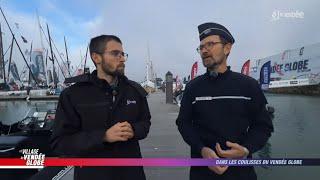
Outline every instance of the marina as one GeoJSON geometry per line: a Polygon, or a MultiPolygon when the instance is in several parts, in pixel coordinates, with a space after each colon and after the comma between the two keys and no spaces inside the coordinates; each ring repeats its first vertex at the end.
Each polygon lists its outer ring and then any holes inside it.
{"type": "Polygon", "coordinates": [[[45,96],[32,96],[22,95],[20,96],[0,96],[0,101],[15,101],[22,100],[20,101],[31,100],[37,100],[35,101],[44,100],[58,100],[59,96],[55,95],[45,96]]]}
{"type": "MultiPolygon", "coordinates": [[[[183,166],[170,166],[171,159],[190,160],[190,147],[183,139],[176,124],[183,96],[190,106],[183,104],[184,112],[178,122],[179,128],[186,140],[194,145],[195,149],[213,143],[221,144],[223,150],[215,150],[220,157],[244,157],[238,161],[244,165],[254,163],[258,180],[283,180],[320,179],[320,166],[306,165],[303,159],[320,160],[320,130],[320,42],[318,16],[319,1],[311,0],[307,3],[300,1],[280,2],[276,1],[248,3],[244,1],[230,2],[219,2],[207,1],[200,3],[167,1],[112,2],[106,1],[49,1],[32,0],[25,2],[12,0],[1,2],[0,9],[0,158],[25,158],[26,164],[15,166],[0,163],[0,179],[52,179],[71,180],[77,177],[73,166],[87,166],[82,162],[64,167],[53,165],[45,166],[45,157],[56,157],[60,149],[61,158],[76,157],[89,152],[89,157],[125,157],[132,154],[142,154],[142,158],[158,158],[169,164],[162,166],[144,166],[146,180],[180,180],[189,179],[190,164],[183,166]],[[244,147],[234,146],[239,149],[228,155],[221,152],[227,149],[226,141],[238,142],[244,147]],[[127,130],[104,131],[115,122],[122,122],[127,130]],[[146,96],[151,116],[151,125],[148,135],[149,119],[148,109],[140,95],[146,96]],[[64,120],[53,133],[58,105],[59,119],[64,120]],[[265,103],[262,91],[268,102],[266,108],[268,115],[262,108],[265,103]],[[262,144],[266,145],[247,159],[249,152],[260,149],[262,144]],[[124,75],[138,84],[125,80],[118,75],[124,75]],[[112,139],[112,135],[127,142],[122,143],[112,139]],[[266,140],[272,130],[273,123],[274,131],[266,144],[266,140]],[[75,87],[61,93],[67,88],[78,82],[75,87]],[[199,129],[200,138],[192,135],[199,129]],[[206,72],[207,77],[194,80],[206,72]],[[139,84],[146,90],[147,94],[137,85],[139,84]],[[104,140],[98,140],[104,132],[104,140]],[[225,76],[232,70],[232,76],[225,76]],[[213,84],[205,79],[215,80],[213,84]],[[96,76],[89,75],[95,70],[96,76]],[[57,137],[50,141],[52,134],[57,137]],[[267,160],[267,165],[259,162],[267,160]]],[[[130,171],[113,169],[109,172],[104,166],[106,175],[100,175],[98,169],[88,174],[97,176],[137,178],[130,171]]],[[[229,178],[247,174],[244,170],[239,172],[229,169],[229,178]]],[[[237,161],[233,158],[218,160],[223,164],[237,161]]],[[[211,157],[209,149],[202,157],[211,157]]],[[[200,170],[196,175],[205,178],[200,170]]],[[[87,177],[83,173],[80,178],[87,177]]]]}
{"type": "MultiPolygon", "coordinates": [[[[275,109],[274,120],[275,131],[266,146],[261,150],[253,155],[256,158],[320,158],[320,144],[315,140],[320,134],[316,127],[320,127],[320,122],[316,117],[320,116],[318,109],[320,105],[320,97],[314,97],[298,95],[266,94],[267,100],[275,109]]],[[[140,141],[140,144],[143,157],[148,158],[189,158],[190,148],[183,140],[177,129],[175,122],[179,109],[178,105],[165,103],[165,93],[158,91],[148,96],[148,101],[152,115],[150,132],[146,139],[140,141]]],[[[256,167],[256,171],[259,179],[263,180],[276,179],[283,179],[298,180],[303,178],[312,179],[316,179],[319,175],[320,167],[287,167],[256,167]]],[[[17,101],[8,101],[6,102],[0,102],[0,118],[7,124],[13,123],[22,118],[31,106],[34,109],[41,107],[41,110],[50,109],[56,107],[58,101],[52,101],[48,102],[44,101],[33,101],[29,102],[17,101]]],[[[147,179],[151,180],[172,179],[188,179],[189,168],[183,167],[145,167],[147,179]]],[[[62,179],[72,179],[73,175],[72,168],[62,179]]]]}

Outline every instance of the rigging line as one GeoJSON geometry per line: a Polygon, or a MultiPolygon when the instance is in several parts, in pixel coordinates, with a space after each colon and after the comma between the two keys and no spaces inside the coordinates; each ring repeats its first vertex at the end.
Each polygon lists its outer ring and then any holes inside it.
{"type": "MultiPolygon", "coordinates": [[[[55,45],[54,41],[51,41],[56,50],[57,51],[60,58],[66,68],[67,68],[62,57],[61,56],[56,46],[55,45]]],[[[41,25],[40,24],[40,29],[41,29],[44,36],[47,42],[48,44],[49,42],[49,40],[48,40],[44,31],[41,25]]],[[[59,59],[55,58],[57,61],[58,63],[58,60],[59,59]]],[[[65,77],[64,73],[62,72],[64,76],[65,77]]],[[[70,71],[69,74],[71,77],[70,71]]]]}
{"type": "Polygon", "coordinates": [[[11,47],[11,43],[10,45],[7,49],[3,55],[4,57],[8,51],[11,47]]]}

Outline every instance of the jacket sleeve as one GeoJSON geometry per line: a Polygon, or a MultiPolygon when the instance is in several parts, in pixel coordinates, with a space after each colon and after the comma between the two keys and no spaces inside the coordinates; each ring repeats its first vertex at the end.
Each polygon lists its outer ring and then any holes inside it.
{"type": "Polygon", "coordinates": [[[87,154],[91,150],[103,145],[104,143],[103,138],[106,130],[101,130],[85,131],[81,130],[81,123],[79,115],[78,115],[65,90],[60,95],[57,109],[55,119],[55,121],[51,138],[51,146],[54,151],[57,155],[64,156],[75,156],[87,154]]]}
{"type": "Polygon", "coordinates": [[[248,130],[247,136],[243,144],[250,152],[251,154],[254,153],[259,150],[265,145],[274,129],[271,118],[266,108],[267,101],[257,81],[251,89],[252,91],[251,90],[252,103],[250,109],[251,116],[250,121],[251,122],[249,127],[248,130]]]}
{"type": "Polygon", "coordinates": [[[148,104],[146,97],[143,97],[142,102],[140,113],[139,117],[137,122],[131,124],[134,132],[134,139],[136,140],[140,140],[146,138],[147,134],[148,135],[151,124],[151,120],[150,122],[151,117],[149,109],[148,104]]]}
{"type": "Polygon", "coordinates": [[[182,136],[185,142],[188,144],[199,153],[201,154],[201,150],[204,146],[200,139],[200,136],[198,132],[195,127],[193,127],[193,119],[192,101],[193,101],[189,85],[187,85],[183,94],[182,100],[181,101],[181,105],[178,117],[176,121],[176,124],[180,133],[182,136]]]}

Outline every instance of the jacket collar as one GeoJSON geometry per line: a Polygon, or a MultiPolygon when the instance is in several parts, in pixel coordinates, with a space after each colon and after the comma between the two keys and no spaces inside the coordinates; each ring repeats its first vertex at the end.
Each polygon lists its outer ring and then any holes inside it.
{"type": "MultiPolygon", "coordinates": [[[[105,88],[111,91],[115,88],[113,87],[111,87],[109,83],[106,80],[98,78],[97,75],[97,70],[94,70],[89,76],[89,81],[100,88],[105,89],[105,88]]],[[[127,83],[128,80],[126,76],[123,75],[121,76],[116,77],[118,78],[118,83],[117,87],[119,87],[121,84],[126,83],[127,83]]]]}
{"type": "Polygon", "coordinates": [[[205,74],[205,78],[206,77],[213,80],[216,79],[222,79],[226,77],[231,73],[229,72],[232,72],[229,65],[228,67],[227,65],[227,70],[225,72],[221,73],[210,72],[207,68],[207,70],[205,74]]]}

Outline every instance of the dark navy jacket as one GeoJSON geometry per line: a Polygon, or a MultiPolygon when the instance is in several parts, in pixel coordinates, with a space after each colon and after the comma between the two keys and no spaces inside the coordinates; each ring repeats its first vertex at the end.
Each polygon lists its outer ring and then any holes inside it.
{"type": "MultiPolygon", "coordinates": [[[[216,77],[211,76],[209,72],[206,73],[189,82],[186,86],[184,94],[181,103],[181,108],[176,123],[183,138],[191,147],[191,156],[194,158],[201,158],[201,149],[205,146],[214,149],[217,142],[221,145],[223,149],[228,149],[225,144],[227,140],[246,147],[250,151],[250,155],[260,149],[265,145],[273,130],[272,122],[266,108],[267,101],[256,80],[247,76],[232,71],[228,68],[226,72],[220,74],[216,77]]],[[[232,171],[233,167],[229,167],[224,176],[226,176],[232,171]]]]}
{"type": "MultiPolygon", "coordinates": [[[[138,84],[129,80],[124,76],[119,79],[119,84],[118,89],[112,89],[106,81],[97,78],[96,71],[91,74],[74,78],[77,83],[66,89],[61,93],[57,109],[51,144],[56,153],[61,156],[74,157],[133,158],[141,158],[141,154],[138,140],[144,139],[147,135],[151,124],[150,120],[151,116],[149,110],[146,98],[147,92],[138,84]],[[134,138],[124,142],[107,143],[103,141],[106,130],[118,122],[122,122],[127,121],[132,125],[134,132],[134,138]]],[[[146,179],[142,167],[95,167],[91,168],[85,167],[75,169],[75,179],[132,179],[132,176],[138,179],[146,179]]]]}

